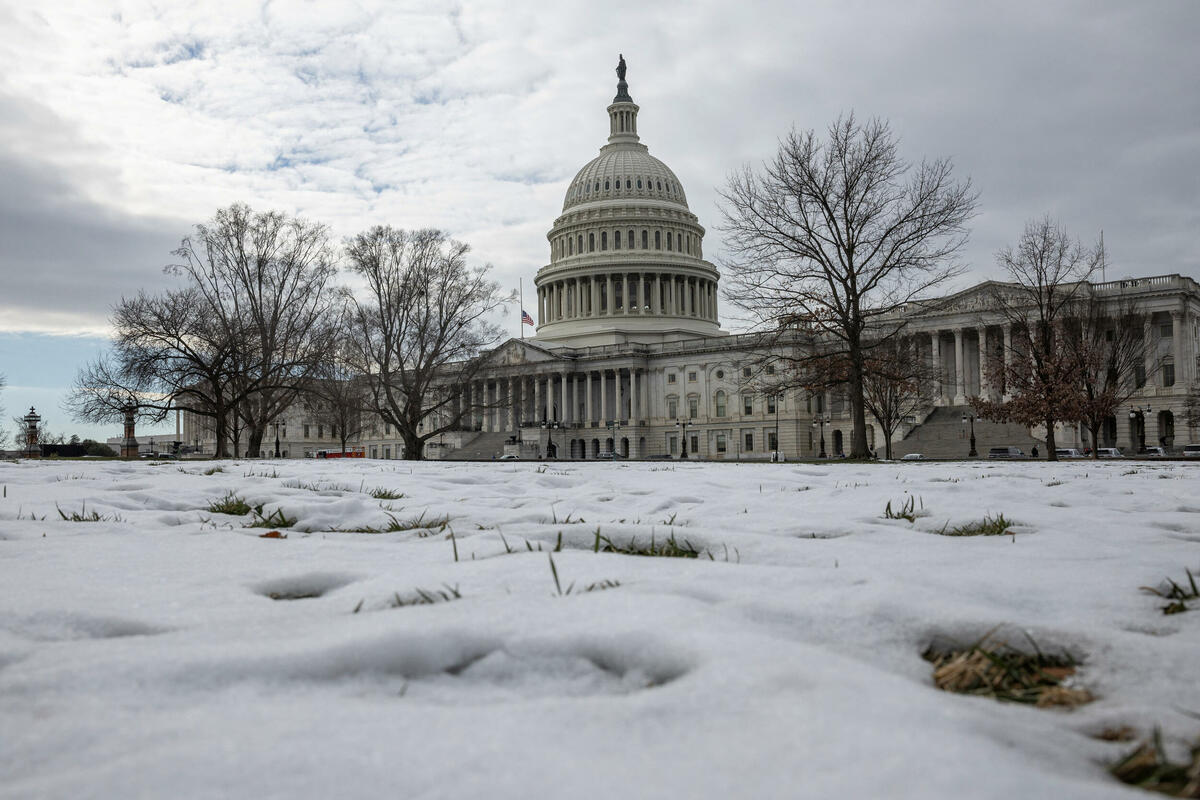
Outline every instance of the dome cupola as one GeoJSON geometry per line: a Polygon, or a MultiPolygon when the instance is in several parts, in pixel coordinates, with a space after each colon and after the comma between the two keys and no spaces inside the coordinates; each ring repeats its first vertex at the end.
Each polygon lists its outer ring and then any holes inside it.
{"type": "Polygon", "coordinates": [[[663,341],[722,334],[717,317],[717,270],[702,258],[703,228],[689,209],[682,185],[674,173],[642,144],[638,133],[638,107],[629,93],[624,56],[617,65],[617,94],[608,108],[609,136],[599,155],[580,169],[567,188],[561,214],[548,234],[552,260],[537,273],[540,339],[576,345],[663,341]]]}

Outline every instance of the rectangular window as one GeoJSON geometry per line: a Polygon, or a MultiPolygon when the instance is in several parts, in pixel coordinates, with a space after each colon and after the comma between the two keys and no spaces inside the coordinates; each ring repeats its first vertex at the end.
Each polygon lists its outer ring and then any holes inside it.
{"type": "Polygon", "coordinates": [[[1173,364],[1165,364],[1162,371],[1163,377],[1163,387],[1169,387],[1175,385],[1175,370],[1173,364]]]}
{"type": "Polygon", "coordinates": [[[718,433],[716,436],[716,451],[719,453],[725,453],[727,449],[726,446],[726,438],[724,434],[718,433]]]}
{"type": "Polygon", "coordinates": [[[766,365],[766,374],[771,375],[775,374],[775,365],[766,365]]]}
{"type": "Polygon", "coordinates": [[[668,402],[668,418],[673,419],[677,418],[677,399],[669,399],[668,402]]]}
{"type": "Polygon", "coordinates": [[[766,409],[768,414],[776,414],[776,397],[772,395],[767,397],[766,402],[766,409]]]}
{"type": "Polygon", "coordinates": [[[669,436],[669,446],[668,451],[670,455],[676,455],[678,451],[678,436],[669,436]]]}
{"type": "Polygon", "coordinates": [[[378,457],[378,450],[377,446],[373,445],[370,448],[370,458],[374,459],[378,457]]]}
{"type": "Polygon", "coordinates": [[[1135,384],[1136,388],[1141,388],[1145,386],[1146,382],[1146,372],[1143,364],[1140,364],[1135,367],[1135,384]]]}
{"type": "Polygon", "coordinates": [[[751,395],[743,395],[743,413],[746,415],[753,415],[753,399],[751,395]]]}
{"type": "Polygon", "coordinates": [[[744,433],[744,452],[753,452],[753,433],[744,433]]]}
{"type": "Polygon", "coordinates": [[[695,419],[698,415],[698,398],[688,398],[689,414],[689,419],[695,419]]]}
{"type": "Polygon", "coordinates": [[[691,370],[688,374],[688,382],[695,382],[697,379],[697,372],[691,370]]]}
{"type": "Polygon", "coordinates": [[[318,424],[317,429],[317,438],[320,439],[324,438],[323,429],[323,424],[318,424]]]}
{"type": "Polygon", "coordinates": [[[690,438],[690,450],[693,455],[698,455],[699,448],[698,445],[699,440],[697,435],[691,435],[690,438]]]}
{"type": "Polygon", "coordinates": [[[777,437],[774,431],[767,432],[768,449],[772,451],[778,451],[778,442],[777,437]]]}
{"type": "Polygon", "coordinates": [[[749,378],[752,374],[752,369],[749,367],[744,367],[742,371],[743,377],[749,378]]]}
{"type": "Polygon", "coordinates": [[[303,424],[303,436],[306,440],[310,435],[310,426],[307,424],[303,424]]]}
{"type": "Polygon", "coordinates": [[[1160,325],[1160,338],[1167,339],[1173,338],[1173,323],[1165,323],[1160,325]]]}
{"type": "Polygon", "coordinates": [[[384,435],[390,435],[391,431],[391,428],[390,423],[385,423],[384,428],[384,435]]]}
{"type": "Polygon", "coordinates": [[[383,456],[384,459],[391,459],[391,450],[390,446],[384,446],[383,451],[384,455],[383,456]]]}
{"type": "Polygon", "coordinates": [[[672,384],[676,383],[676,373],[668,373],[667,378],[668,383],[672,384]]]}

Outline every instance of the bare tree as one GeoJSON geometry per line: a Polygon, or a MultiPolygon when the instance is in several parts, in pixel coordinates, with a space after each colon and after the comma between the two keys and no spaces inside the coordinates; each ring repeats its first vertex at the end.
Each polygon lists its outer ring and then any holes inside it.
{"type": "Polygon", "coordinates": [[[1182,413],[1183,419],[1188,428],[1193,430],[1200,426],[1200,386],[1194,384],[1189,388],[1185,398],[1182,413]]]}
{"type": "Polygon", "coordinates": [[[757,329],[788,336],[801,326],[829,344],[818,353],[797,349],[795,374],[802,374],[814,360],[844,361],[852,416],[851,458],[868,456],[864,394],[868,332],[873,323],[942,285],[960,270],[952,261],[967,241],[966,223],[974,214],[977,197],[969,181],[955,182],[948,158],[912,165],[899,156],[896,139],[885,121],[873,120],[861,126],[852,114],[839,119],[829,128],[827,141],[819,141],[814,132],[792,132],[781,141],[776,156],[758,172],[748,167],[731,177],[723,193],[723,226],[731,258],[725,262],[726,295],[757,329]]]}
{"type": "Polygon", "coordinates": [[[466,262],[469,245],[448,239],[442,231],[426,229],[413,232],[378,226],[349,239],[344,246],[351,269],[365,280],[366,290],[361,299],[351,297],[352,364],[365,378],[371,412],[397,428],[404,442],[406,460],[423,459],[425,442],[431,437],[456,428],[478,406],[459,389],[481,369],[480,351],[497,343],[503,332],[486,318],[503,304],[498,285],[486,278],[490,267],[469,267],[466,262]]]}
{"type": "Polygon", "coordinates": [[[167,270],[187,278],[212,320],[235,345],[231,352],[229,379],[238,401],[231,405],[248,434],[247,455],[257,456],[268,425],[294,403],[330,351],[337,297],[329,285],[335,270],[326,226],[274,212],[255,213],[244,204],[218,210],[210,222],[196,226],[193,235],[185,238],[175,254],[180,260],[167,270]]]}
{"type": "MultiPolygon", "coordinates": [[[[2,427],[0,427],[0,449],[7,447],[8,436],[8,432],[2,427]]],[[[7,380],[5,375],[0,372],[0,392],[3,392],[7,385],[7,380]]],[[[0,419],[3,419],[4,407],[0,404],[0,419]]]]}
{"type": "Polygon", "coordinates": [[[1106,300],[1089,291],[1073,305],[1065,345],[1066,351],[1075,362],[1079,385],[1078,418],[1088,428],[1092,444],[1092,459],[1098,458],[1099,436],[1105,421],[1120,413],[1121,408],[1140,387],[1137,381],[1145,365],[1145,350],[1151,343],[1144,341],[1142,321],[1145,315],[1135,305],[1121,298],[1106,300]]]}
{"type": "Polygon", "coordinates": [[[1016,248],[1006,247],[997,254],[997,260],[1012,282],[998,286],[992,294],[995,305],[1013,327],[1012,352],[1007,360],[993,358],[989,370],[995,382],[1005,386],[1011,400],[996,402],[974,398],[971,405],[985,418],[1046,428],[1046,459],[1056,461],[1055,423],[1080,419],[1081,364],[1064,346],[1065,327],[1078,299],[1091,289],[1088,279],[1099,269],[1104,258],[1102,245],[1086,248],[1048,216],[1027,223],[1016,248]]]}
{"type": "Polygon", "coordinates": [[[126,415],[132,414],[137,421],[160,422],[166,417],[169,407],[161,397],[148,397],[136,388],[133,380],[114,359],[112,354],[104,354],[80,368],[75,377],[71,388],[61,405],[76,421],[94,424],[124,423],[126,415]]]}
{"type": "Polygon", "coordinates": [[[349,355],[351,349],[348,341],[343,339],[330,358],[320,369],[305,397],[305,404],[310,415],[330,424],[332,435],[340,441],[341,452],[345,455],[348,442],[360,438],[366,429],[370,397],[367,382],[364,377],[353,368],[349,355]]]}
{"type": "Polygon", "coordinates": [[[868,350],[864,378],[864,404],[878,424],[885,442],[885,457],[890,460],[892,456],[892,438],[907,418],[914,416],[931,403],[930,386],[936,375],[929,359],[921,354],[914,340],[907,338],[892,338],[868,350]]]}

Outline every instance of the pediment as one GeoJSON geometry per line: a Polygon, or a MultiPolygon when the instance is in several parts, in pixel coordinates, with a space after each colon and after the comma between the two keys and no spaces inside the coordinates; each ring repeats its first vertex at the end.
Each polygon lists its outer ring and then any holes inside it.
{"type": "Polygon", "coordinates": [[[916,304],[915,316],[942,315],[964,313],[975,313],[998,310],[997,297],[1007,295],[1011,289],[1008,285],[997,281],[987,281],[945,297],[923,300],[916,304]]]}
{"type": "Polygon", "coordinates": [[[529,364],[561,362],[562,358],[538,346],[521,339],[511,339],[494,349],[485,359],[486,364],[493,367],[514,366],[529,364]]]}

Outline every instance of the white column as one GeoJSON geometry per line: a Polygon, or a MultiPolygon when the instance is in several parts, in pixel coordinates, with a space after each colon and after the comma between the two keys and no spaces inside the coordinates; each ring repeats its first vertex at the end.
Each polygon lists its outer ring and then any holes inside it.
{"type": "Polygon", "coordinates": [[[1172,343],[1175,380],[1175,386],[1182,387],[1186,386],[1187,377],[1186,366],[1183,355],[1183,342],[1184,338],[1183,323],[1183,315],[1181,311],[1171,311],[1173,339],[1172,343]]]}
{"type": "Polygon", "coordinates": [[[615,412],[612,418],[618,421],[623,421],[623,403],[622,380],[619,367],[614,370],[614,392],[615,412]]]}
{"type": "Polygon", "coordinates": [[[1002,399],[1006,401],[1012,397],[1008,372],[1011,368],[1012,360],[1012,324],[1008,323],[1003,326],[1003,352],[1002,356],[1004,365],[1005,379],[1002,399]]]}
{"type": "Polygon", "coordinates": [[[599,369],[599,385],[600,391],[599,406],[600,416],[599,420],[601,425],[609,418],[607,411],[607,378],[605,368],[599,369]]]}
{"type": "Polygon", "coordinates": [[[631,367],[629,371],[630,377],[630,416],[631,424],[635,424],[639,417],[639,394],[637,384],[637,372],[631,367]]]}
{"type": "Polygon", "coordinates": [[[569,410],[568,405],[568,374],[564,371],[561,375],[561,394],[560,413],[559,418],[561,422],[566,423],[569,419],[568,414],[569,410]]]}
{"type": "Polygon", "coordinates": [[[966,401],[964,381],[965,377],[964,362],[964,332],[962,328],[954,328],[955,346],[955,386],[954,405],[963,405],[966,401]]]}
{"type": "Polygon", "coordinates": [[[505,399],[504,411],[505,419],[505,430],[510,432],[515,430],[515,379],[511,377],[502,381],[506,388],[507,395],[505,399]]]}
{"type": "Polygon", "coordinates": [[[585,388],[586,393],[585,402],[586,423],[590,427],[595,418],[594,413],[592,394],[592,374],[590,370],[586,373],[585,388]]]}
{"type": "Polygon", "coordinates": [[[978,341],[978,354],[979,394],[986,399],[990,399],[990,395],[987,374],[987,331],[986,326],[979,326],[977,329],[978,341]]]}
{"type": "Polygon", "coordinates": [[[936,330],[931,333],[931,358],[934,383],[934,401],[935,405],[941,405],[944,399],[943,373],[940,343],[940,331],[936,330]]]}
{"type": "Polygon", "coordinates": [[[535,423],[539,423],[543,420],[541,382],[540,376],[536,375],[533,378],[533,386],[534,408],[533,414],[535,423]]]}
{"type": "Polygon", "coordinates": [[[1147,315],[1144,319],[1143,328],[1144,356],[1144,365],[1146,376],[1146,383],[1147,387],[1153,386],[1157,385],[1154,376],[1154,372],[1156,343],[1152,341],[1152,331],[1151,316],[1147,315]]]}
{"type": "Polygon", "coordinates": [[[607,303],[606,314],[611,317],[615,312],[614,305],[614,291],[613,278],[611,272],[605,276],[607,284],[607,303]]]}
{"type": "Polygon", "coordinates": [[[658,315],[663,313],[662,302],[662,288],[661,273],[655,273],[655,280],[652,292],[652,305],[653,313],[658,315]]]}

